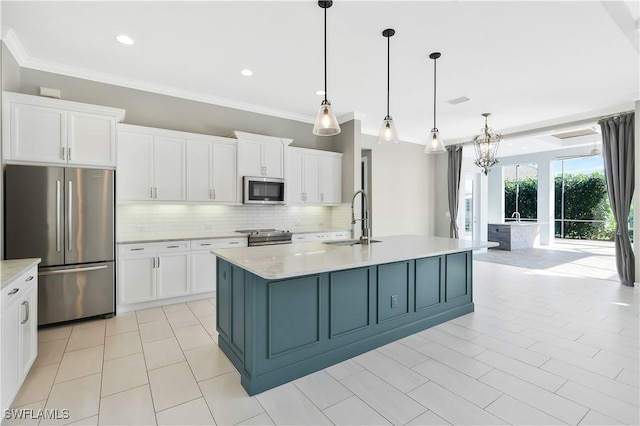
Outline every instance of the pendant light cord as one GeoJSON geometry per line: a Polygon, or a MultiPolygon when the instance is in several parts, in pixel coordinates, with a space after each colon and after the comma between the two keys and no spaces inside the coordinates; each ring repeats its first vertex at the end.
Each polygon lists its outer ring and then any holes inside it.
{"type": "Polygon", "coordinates": [[[325,88],[324,92],[325,92],[324,100],[327,101],[327,9],[325,6],[324,11],[324,84],[325,88]]]}
{"type": "Polygon", "coordinates": [[[438,58],[434,59],[434,103],[433,101],[434,107],[434,123],[433,127],[435,130],[436,126],[436,63],[437,59],[438,58]]]}
{"type": "Polygon", "coordinates": [[[387,74],[387,116],[389,116],[389,112],[390,82],[390,36],[388,36],[387,39],[388,43],[387,74]]]}

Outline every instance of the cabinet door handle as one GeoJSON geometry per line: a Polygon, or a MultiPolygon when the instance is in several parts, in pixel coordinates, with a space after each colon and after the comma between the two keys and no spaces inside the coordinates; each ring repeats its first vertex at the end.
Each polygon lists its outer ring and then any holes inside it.
{"type": "Polygon", "coordinates": [[[161,258],[157,257],[157,268],[160,268],[160,259],[161,258]]]}
{"type": "Polygon", "coordinates": [[[8,296],[14,295],[15,294],[19,292],[19,289],[17,288],[15,288],[11,290],[8,294],[8,296]]]}
{"type": "Polygon", "coordinates": [[[29,305],[28,301],[24,301],[20,304],[24,306],[25,306],[25,317],[22,321],[21,319],[21,325],[22,325],[28,322],[29,318],[29,305]]]}
{"type": "Polygon", "coordinates": [[[150,198],[153,199],[154,197],[153,187],[150,187],[150,198]]]}
{"type": "Polygon", "coordinates": [[[200,246],[209,246],[212,244],[210,243],[200,243],[200,246]]]}
{"type": "Polygon", "coordinates": [[[169,245],[171,246],[167,246],[167,248],[178,248],[181,246],[177,245],[169,245]]]}
{"type": "Polygon", "coordinates": [[[34,278],[34,276],[30,276],[24,281],[27,282],[32,281],[34,278]]]}
{"type": "Polygon", "coordinates": [[[215,201],[216,197],[216,192],[214,188],[213,193],[213,198],[215,201]]]}
{"type": "Polygon", "coordinates": [[[152,269],[156,267],[155,263],[155,259],[157,258],[153,257],[152,260],[152,269]]]}
{"type": "Polygon", "coordinates": [[[67,155],[69,162],[72,158],[71,157],[71,148],[69,148],[71,147],[67,148],[68,152],[68,155],[67,155]]]}
{"type": "Polygon", "coordinates": [[[240,243],[236,241],[235,241],[233,242],[229,242],[230,245],[236,245],[240,243]]]}
{"type": "Polygon", "coordinates": [[[324,195],[322,192],[320,195],[321,201],[324,201],[324,195]]]}
{"type": "Polygon", "coordinates": [[[143,248],[133,248],[129,250],[133,251],[140,251],[145,249],[143,248]]]}
{"type": "Polygon", "coordinates": [[[223,279],[225,279],[226,281],[227,276],[227,272],[225,271],[223,271],[223,272],[222,276],[223,274],[223,279]]]}
{"type": "Polygon", "coordinates": [[[158,198],[157,191],[157,187],[154,187],[154,198],[156,199],[158,198]]]}
{"type": "Polygon", "coordinates": [[[65,160],[65,151],[66,151],[64,147],[62,147],[61,150],[61,159],[64,160],[65,160]]]}
{"type": "Polygon", "coordinates": [[[212,191],[213,190],[209,189],[209,199],[213,199],[212,196],[212,191]]]}

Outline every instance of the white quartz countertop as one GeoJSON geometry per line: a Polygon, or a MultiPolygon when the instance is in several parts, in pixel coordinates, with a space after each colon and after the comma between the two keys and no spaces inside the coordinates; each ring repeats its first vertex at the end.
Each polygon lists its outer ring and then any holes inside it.
{"type": "Polygon", "coordinates": [[[157,242],[161,242],[187,240],[212,239],[231,238],[246,238],[246,234],[244,234],[232,231],[217,233],[206,232],[200,233],[164,233],[140,235],[129,235],[125,237],[120,237],[116,240],[118,244],[135,244],[157,242]]]}
{"type": "Polygon", "coordinates": [[[30,268],[40,263],[41,259],[39,258],[30,258],[26,259],[6,260],[0,261],[0,277],[1,285],[0,289],[3,289],[14,281],[30,268]]]}
{"type": "Polygon", "coordinates": [[[401,235],[377,238],[380,242],[367,245],[340,246],[315,242],[303,244],[276,245],[256,247],[217,249],[212,251],[215,255],[263,278],[272,280],[345,269],[349,269],[393,262],[497,246],[494,242],[464,240],[436,237],[429,237],[414,235],[401,235]]]}

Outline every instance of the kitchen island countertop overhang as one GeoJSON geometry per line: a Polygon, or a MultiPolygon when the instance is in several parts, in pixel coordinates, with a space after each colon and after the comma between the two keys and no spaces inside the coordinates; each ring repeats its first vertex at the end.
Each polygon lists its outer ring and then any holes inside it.
{"type": "Polygon", "coordinates": [[[216,324],[219,346],[240,373],[242,385],[250,396],[256,394],[473,311],[472,250],[490,247],[496,243],[432,237],[405,235],[380,238],[380,242],[364,245],[343,246],[313,242],[309,243],[260,247],[219,249],[211,251],[217,256],[216,307],[216,324]]]}
{"type": "Polygon", "coordinates": [[[399,235],[377,238],[380,242],[367,245],[357,244],[350,246],[335,245],[316,242],[297,244],[257,247],[228,248],[212,250],[213,254],[262,278],[270,280],[289,278],[304,275],[355,268],[419,258],[437,256],[452,253],[475,250],[497,246],[498,244],[493,242],[412,235],[399,235]]]}

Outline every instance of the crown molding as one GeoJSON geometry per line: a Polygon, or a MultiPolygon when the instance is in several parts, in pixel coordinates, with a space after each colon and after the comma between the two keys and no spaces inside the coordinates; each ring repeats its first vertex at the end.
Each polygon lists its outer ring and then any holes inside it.
{"type": "Polygon", "coordinates": [[[113,85],[195,101],[255,113],[306,123],[313,123],[315,118],[306,115],[249,103],[242,102],[220,97],[205,95],[201,93],[179,89],[174,87],[150,83],[139,80],[127,78],[112,74],[98,72],[85,68],[70,66],[54,62],[31,57],[27,54],[15,33],[12,29],[8,29],[5,34],[3,40],[20,67],[58,74],[113,85]]]}

